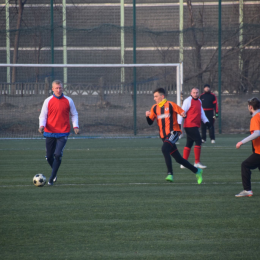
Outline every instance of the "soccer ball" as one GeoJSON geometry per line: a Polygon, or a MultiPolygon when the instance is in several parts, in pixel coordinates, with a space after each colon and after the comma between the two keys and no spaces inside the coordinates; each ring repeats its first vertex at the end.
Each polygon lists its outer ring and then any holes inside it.
{"type": "Polygon", "coordinates": [[[41,187],[45,185],[46,183],[46,178],[43,174],[39,173],[40,174],[36,174],[33,179],[33,184],[38,187],[41,187]]]}

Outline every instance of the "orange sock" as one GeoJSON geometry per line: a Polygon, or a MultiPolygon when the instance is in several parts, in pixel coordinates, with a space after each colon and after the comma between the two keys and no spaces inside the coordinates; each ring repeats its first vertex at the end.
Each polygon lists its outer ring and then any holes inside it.
{"type": "Polygon", "coordinates": [[[197,146],[197,144],[194,148],[195,163],[199,163],[200,161],[201,147],[202,146],[197,146]]]}

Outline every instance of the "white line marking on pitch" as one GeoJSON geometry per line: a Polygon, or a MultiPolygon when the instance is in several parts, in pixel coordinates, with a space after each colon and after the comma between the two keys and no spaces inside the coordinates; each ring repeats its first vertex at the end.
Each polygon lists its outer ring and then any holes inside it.
{"type": "MultiPolygon", "coordinates": [[[[8,149],[2,148],[0,151],[40,151],[45,150],[44,148],[40,149],[39,148],[31,149],[18,149],[14,148],[8,149]]],[[[86,148],[82,149],[78,148],[73,149],[69,148],[65,149],[67,151],[90,151],[88,150],[96,151],[103,150],[103,148],[86,148]]],[[[204,146],[203,149],[209,148],[212,149],[217,149],[230,150],[234,150],[236,149],[234,145],[234,147],[220,146],[211,147],[209,146],[204,146]]],[[[132,150],[139,151],[147,150],[152,151],[156,151],[159,149],[155,148],[148,149],[146,148],[141,148],[139,149],[134,149],[132,150]]],[[[113,148],[107,150],[119,151],[117,150],[123,150],[124,148],[113,148]]],[[[240,148],[240,150],[248,150],[248,148],[244,147],[246,148],[240,148]]]]}
{"type": "MultiPolygon", "coordinates": [[[[95,183],[97,184],[93,183],[73,184],[56,184],[53,186],[118,186],[137,185],[199,185],[196,183],[180,183],[176,182],[178,183],[95,183]]],[[[243,183],[241,182],[217,182],[207,183],[205,182],[200,185],[240,185],[243,183]]],[[[0,185],[0,188],[23,187],[26,187],[33,186],[33,184],[30,185],[0,185]]],[[[260,184],[260,182],[252,182],[252,184],[260,184]]],[[[48,186],[47,184],[44,186],[48,186]]]]}

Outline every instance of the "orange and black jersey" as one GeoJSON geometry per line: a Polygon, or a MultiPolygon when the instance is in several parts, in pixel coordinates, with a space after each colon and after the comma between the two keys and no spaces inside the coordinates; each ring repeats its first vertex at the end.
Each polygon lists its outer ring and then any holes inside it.
{"type": "Polygon", "coordinates": [[[149,125],[151,125],[155,119],[156,119],[158,127],[159,127],[159,134],[161,138],[166,138],[171,132],[172,131],[181,131],[177,121],[177,114],[180,114],[185,111],[175,103],[170,101],[166,101],[166,103],[161,107],[157,104],[153,105],[150,112],[151,112],[150,116],[146,118],[149,125]]]}

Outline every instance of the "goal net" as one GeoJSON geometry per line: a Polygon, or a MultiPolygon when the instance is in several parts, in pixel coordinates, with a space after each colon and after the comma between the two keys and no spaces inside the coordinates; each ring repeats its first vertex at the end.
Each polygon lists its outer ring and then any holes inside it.
{"type": "MultiPolygon", "coordinates": [[[[61,64],[0,64],[1,69],[9,67],[17,67],[22,79],[22,75],[26,75],[27,79],[29,74],[37,70],[39,74],[46,75],[53,73],[54,77],[46,77],[44,82],[38,83],[0,83],[0,115],[1,119],[0,130],[0,138],[40,138],[42,137],[37,130],[39,126],[39,116],[43,102],[48,96],[52,95],[51,86],[52,81],[58,79],[64,82],[64,94],[72,98],[76,106],[79,116],[79,124],[81,131],[81,138],[152,136],[158,136],[158,131],[156,123],[152,126],[148,125],[145,118],[145,111],[149,110],[154,103],[153,96],[153,90],[159,87],[165,88],[168,95],[168,99],[175,102],[180,105],[181,99],[180,95],[182,86],[182,64],[178,63],[168,63],[164,64],[69,64],[65,65],[61,64]],[[70,84],[70,78],[77,79],[77,81],[73,80],[70,84]]],[[[75,137],[72,127],[70,137],[75,137]]]]}

